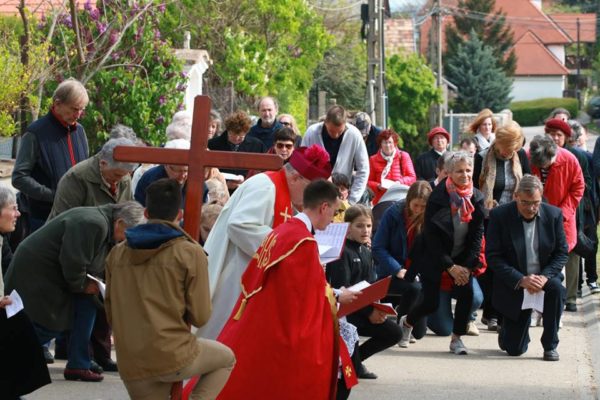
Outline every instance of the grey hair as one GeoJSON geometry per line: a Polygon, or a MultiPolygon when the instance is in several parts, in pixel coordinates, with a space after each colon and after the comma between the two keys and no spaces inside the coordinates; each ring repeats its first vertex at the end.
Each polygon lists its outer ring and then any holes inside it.
{"type": "Polygon", "coordinates": [[[536,135],[533,139],[530,144],[530,158],[531,164],[539,168],[547,166],[557,154],[557,145],[551,137],[546,135],[536,135]]]}
{"type": "Polygon", "coordinates": [[[266,96],[261,98],[260,98],[256,104],[256,110],[258,111],[260,110],[260,106],[263,101],[269,99],[272,101],[274,105],[276,110],[279,110],[279,106],[278,102],[275,97],[270,96],[266,96]]]}
{"type": "Polygon", "coordinates": [[[192,126],[191,122],[186,121],[182,119],[173,122],[167,126],[166,131],[166,135],[168,140],[181,139],[185,139],[189,141],[191,140],[192,126]]]}
{"type": "Polygon", "coordinates": [[[567,124],[568,123],[572,130],[572,135],[568,138],[568,142],[572,144],[577,142],[582,135],[583,133],[582,129],[584,129],[582,125],[576,120],[568,120],[567,124]]]}
{"type": "Polygon", "coordinates": [[[531,195],[535,194],[536,190],[543,194],[544,188],[542,183],[538,177],[530,174],[525,174],[520,181],[514,193],[525,193],[531,195]]]}
{"type": "Polygon", "coordinates": [[[136,163],[132,163],[122,162],[114,160],[113,154],[115,147],[120,146],[135,146],[134,142],[126,138],[117,138],[108,140],[103,146],[99,153],[100,159],[106,162],[108,168],[113,169],[122,169],[132,171],[139,165],[136,163]]]}
{"type": "Polygon", "coordinates": [[[452,151],[445,151],[439,158],[436,164],[436,168],[440,170],[441,171],[445,171],[446,169],[446,163],[447,165],[449,159],[453,157],[454,152],[452,151]]]}
{"type": "Polygon", "coordinates": [[[465,151],[461,150],[455,152],[446,160],[444,164],[444,168],[447,173],[452,173],[457,163],[465,161],[471,168],[474,164],[474,157],[469,153],[465,151]]]}
{"type": "Polygon", "coordinates": [[[129,201],[121,203],[115,204],[112,205],[113,215],[113,222],[119,219],[122,220],[126,227],[132,227],[146,222],[146,218],[144,216],[144,207],[136,201],[129,201]]]}
{"type": "Polygon", "coordinates": [[[550,117],[550,118],[554,118],[559,114],[563,114],[567,115],[567,118],[571,118],[571,114],[570,113],[567,109],[563,108],[556,108],[551,112],[550,117]]]}
{"type": "Polygon", "coordinates": [[[134,130],[126,125],[121,124],[117,124],[111,129],[109,137],[110,139],[125,138],[130,140],[134,143],[137,139],[137,136],[134,130]]]}
{"type": "Polygon", "coordinates": [[[1,209],[9,205],[15,204],[16,202],[16,196],[14,192],[11,188],[4,186],[0,186],[0,209],[1,209]]]}
{"type": "Polygon", "coordinates": [[[83,84],[79,81],[73,78],[68,78],[59,84],[54,92],[52,97],[54,101],[59,101],[65,104],[73,104],[81,102],[85,102],[86,106],[89,101],[88,93],[83,84]]]}

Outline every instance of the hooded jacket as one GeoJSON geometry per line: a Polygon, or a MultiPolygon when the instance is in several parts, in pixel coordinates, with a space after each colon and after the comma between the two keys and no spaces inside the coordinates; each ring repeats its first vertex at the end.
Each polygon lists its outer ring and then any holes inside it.
{"type": "Polygon", "coordinates": [[[206,255],[201,246],[178,226],[168,221],[151,220],[146,224],[126,230],[126,241],[115,247],[107,257],[106,276],[107,281],[106,308],[108,320],[113,329],[120,374],[123,380],[146,379],[172,373],[190,364],[200,353],[196,336],[189,331],[188,323],[198,327],[205,324],[211,314],[211,306],[208,282],[208,264],[206,255]]]}

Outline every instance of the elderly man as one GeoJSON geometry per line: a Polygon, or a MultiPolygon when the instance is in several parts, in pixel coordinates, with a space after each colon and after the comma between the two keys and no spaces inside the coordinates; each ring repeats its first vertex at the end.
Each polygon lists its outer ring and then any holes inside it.
{"type": "Polygon", "coordinates": [[[240,186],[224,207],[208,237],[204,247],[209,255],[209,269],[210,287],[214,309],[210,321],[198,332],[202,336],[212,339],[216,338],[229,316],[240,293],[240,279],[252,257],[262,241],[272,230],[303,209],[303,189],[313,180],[321,178],[327,179],[332,174],[328,154],[320,147],[315,145],[308,148],[295,149],[287,164],[278,171],[270,171],[253,176],[240,186]]]}
{"type": "Polygon", "coordinates": [[[436,170],[437,160],[446,152],[450,139],[450,134],[442,127],[435,127],[429,131],[427,135],[428,142],[431,147],[430,150],[421,154],[416,158],[414,166],[418,181],[419,180],[433,181],[436,177],[436,170]]]}
{"type": "Polygon", "coordinates": [[[27,211],[29,215],[28,221],[30,231],[34,231],[44,224],[51,210],[58,183],[62,176],[72,167],[79,162],[88,158],[89,153],[87,139],[83,128],[77,121],[81,116],[89,101],[87,92],[84,86],[77,80],[71,78],[60,83],[53,95],[53,102],[49,113],[36,121],[29,126],[21,141],[12,176],[12,185],[20,191],[28,205],[27,211]]]}
{"type": "Polygon", "coordinates": [[[55,199],[49,219],[53,218],[64,211],[75,207],[88,206],[96,206],[133,200],[131,189],[131,172],[136,168],[137,164],[119,162],[114,160],[113,155],[116,146],[135,146],[131,140],[125,138],[109,139],[96,155],[80,163],[68,171],[59,182],[56,193],[55,199]]]}
{"type": "Polygon", "coordinates": [[[543,359],[547,361],[559,361],[559,355],[556,349],[559,342],[558,331],[563,305],[564,289],[561,283],[562,277],[561,271],[567,260],[568,247],[562,223],[563,218],[561,209],[541,202],[544,188],[537,176],[525,175],[520,182],[515,193],[515,200],[495,208],[491,211],[487,234],[486,255],[489,267],[494,271],[493,305],[504,317],[498,339],[500,348],[512,356],[518,356],[526,352],[530,340],[528,332],[532,309],[522,309],[524,295],[543,295],[543,323],[544,329],[541,339],[544,350],[543,359]]]}
{"type": "Polygon", "coordinates": [[[364,141],[366,145],[368,154],[370,156],[376,154],[379,148],[376,142],[376,138],[382,130],[382,129],[372,124],[371,119],[367,113],[363,112],[358,112],[355,116],[354,124],[361,133],[364,141]]]}
{"type": "Polygon", "coordinates": [[[316,144],[324,148],[328,153],[334,173],[341,173],[353,179],[348,200],[351,204],[359,202],[365,191],[369,175],[369,159],[365,143],[359,130],[354,126],[347,123],[347,114],[345,109],[338,105],[334,105],[328,110],[324,121],[310,126],[303,137],[302,146],[308,146],[316,144]]]}
{"type": "Polygon", "coordinates": [[[97,382],[103,379],[102,375],[90,370],[91,362],[88,346],[96,315],[98,284],[87,276],[103,277],[105,258],[114,243],[124,240],[124,230],[143,221],[143,208],[135,201],[96,207],[77,207],[64,212],[48,222],[34,234],[23,241],[14,255],[6,275],[5,294],[16,288],[22,299],[28,314],[34,324],[41,345],[67,330],[71,330],[67,365],[64,374],[65,379],[97,382]]]}
{"type": "MultiPolygon", "coordinates": [[[[147,170],[140,179],[135,189],[135,199],[144,206],[146,205],[146,190],[149,185],[160,179],[167,178],[176,180],[182,188],[182,197],[181,208],[185,207],[185,199],[187,188],[188,166],[184,165],[158,165],[147,170]]],[[[176,139],[167,141],[164,148],[185,149],[189,150],[190,146],[190,142],[185,139],[176,139]]],[[[203,193],[203,202],[207,202],[208,188],[205,182],[203,193]]]]}
{"type": "Polygon", "coordinates": [[[563,225],[568,246],[569,256],[565,267],[567,292],[566,297],[566,311],[577,311],[576,305],[579,265],[579,256],[572,251],[577,242],[577,233],[576,218],[577,208],[585,191],[585,183],[581,168],[576,158],[569,151],[557,146],[551,137],[538,135],[531,141],[529,154],[531,165],[532,173],[540,179],[544,186],[543,196],[549,204],[559,207],[562,211],[563,225]]]}
{"type": "Polygon", "coordinates": [[[263,143],[266,149],[270,149],[273,145],[273,138],[276,131],[284,126],[277,120],[278,106],[277,101],[272,97],[268,96],[260,99],[258,103],[257,110],[260,117],[254,126],[253,125],[248,133],[248,136],[258,139],[263,143]]]}

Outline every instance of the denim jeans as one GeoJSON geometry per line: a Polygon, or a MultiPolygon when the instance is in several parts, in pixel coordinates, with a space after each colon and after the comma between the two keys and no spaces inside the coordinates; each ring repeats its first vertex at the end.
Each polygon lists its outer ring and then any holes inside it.
{"type": "MultiPolygon", "coordinates": [[[[68,352],[68,360],[66,368],[73,369],[90,369],[91,360],[88,346],[96,315],[96,306],[93,301],[93,296],[84,294],[73,294],[72,300],[73,306],[73,315],[71,331],[68,352]]],[[[34,327],[38,336],[41,345],[59,336],[61,332],[50,330],[34,322],[34,327]]]]}
{"type": "MultiPolygon", "coordinates": [[[[437,311],[427,317],[427,327],[439,336],[448,336],[452,333],[453,325],[453,316],[451,306],[451,301],[455,296],[452,291],[444,291],[440,290],[439,295],[440,299],[437,311]]],[[[483,293],[476,279],[473,279],[473,298],[471,312],[471,316],[480,307],[483,301],[483,293]]]]}

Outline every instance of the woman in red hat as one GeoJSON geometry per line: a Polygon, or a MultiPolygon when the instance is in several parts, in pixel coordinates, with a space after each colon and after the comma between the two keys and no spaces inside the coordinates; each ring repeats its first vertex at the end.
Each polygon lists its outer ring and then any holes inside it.
{"type": "Polygon", "coordinates": [[[436,165],[439,158],[446,152],[450,139],[450,134],[442,127],[435,127],[429,131],[427,135],[429,145],[432,146],[430,150],[418,156],[415,163],[415,171],[418,180],[433,181],[436,177],[436,165]]]}

